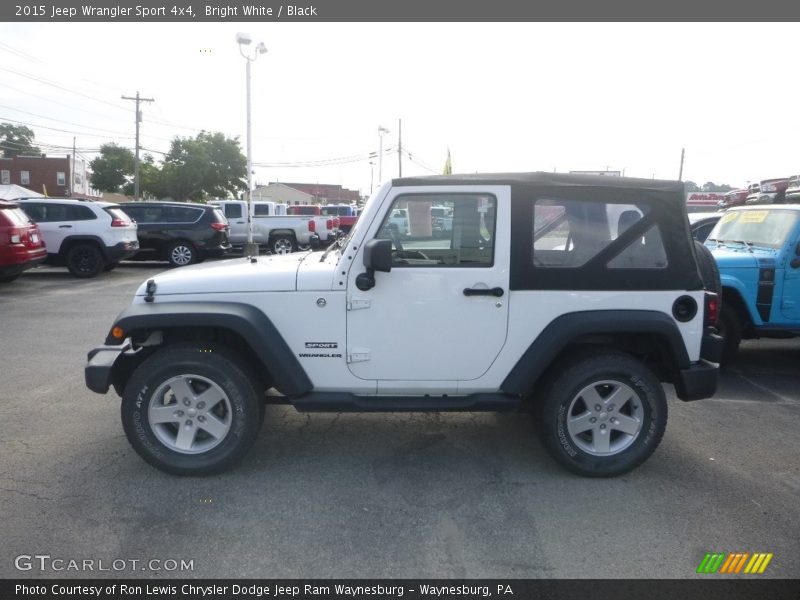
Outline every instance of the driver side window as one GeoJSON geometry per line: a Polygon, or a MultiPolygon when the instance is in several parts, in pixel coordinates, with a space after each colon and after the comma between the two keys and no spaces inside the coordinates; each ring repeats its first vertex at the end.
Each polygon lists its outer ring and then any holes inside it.
{"type": "Polygon", "coordinates": [[[410,194],[397,197],[387,213],[376,237],[380,239],[391,239],[393,246],[393,267],[489,267],[493,266],[495,229],[496,198],[488,194],[410,194]]]}

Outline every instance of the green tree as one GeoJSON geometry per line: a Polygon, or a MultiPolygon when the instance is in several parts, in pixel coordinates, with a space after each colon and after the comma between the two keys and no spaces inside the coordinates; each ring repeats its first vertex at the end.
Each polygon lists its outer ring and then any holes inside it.
{"type": "Polygon", "coordinates": [[[704,184],[701,191],[708,192],[726,192],[730,191],[734,189],[730,185],[724,184],[719,185],[709,181],[704,184]]]}
{"type": "Polygon", "coordinates": [[[220,132],[212,133],[202,131],[194,138],[175,138],[165,158],[158,177],[154,182],[161,195],[166,195],[179,200],[201,200],[208,196],[216,196],[225,197],[246,189],[247,159],[242,153],[238,138],[229,138],[220,132]]]}
{"type": "Polygon", "coordinates": [[[701,191],[700,188],[695,182],[691,181],[685,181],[684,184],[686,192],[696,192],[701,191]]]}
{"type": "Polygon", "coordinates": [[[91,182],[93,187],[97,190],[116,193],[122,191],[123,187],[132,180],[135,163],[134,155],[130,150],[112,143],[101,146],[100,151],[100,156],[91,161],[90,166],[92,171],[91,182]]]}
{"type": "Polygon", "coordinates": [[[32,143],[35,137],[33,130],[26,126],[3,123],[0,126],[0,145],[3,151],[2,158],[12,158],[16,156],[23,155],[29,156],[41,154],[41,150],[32,143]]]}

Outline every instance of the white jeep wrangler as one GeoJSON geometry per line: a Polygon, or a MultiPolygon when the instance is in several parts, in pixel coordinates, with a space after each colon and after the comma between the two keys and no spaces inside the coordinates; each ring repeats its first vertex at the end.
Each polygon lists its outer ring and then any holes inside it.
{"type": "Polygon", "coordinates": [[[150,464],[173,474],[211,474],[227,468],[241,458],[253,443],[262,423],[267,392],[303,411],[503,411],[533,408],[546,449],[568,470],[587,476],[613,476],[633,469],[653,453],[665,430],[668,409],[661,382],[670,382],[682,401],[710,397],[716,389],[721,339],[712,332],[719,304],[702,280],[684,206],[684,188],[680,182],[534,173],[404,178],[387,183],[372,197],[350,235],[325,252],[235,259],[166,272],[147,281],[112,326],[105,345],[90,352],[85,372],[88,388],[105,394],[111,385],[122,397],[122,422],[134,449],[150,464]],[[454,215],[451,231],[433,234],[430,207],[444,207],[454,215]],[[397,209],[408,214],[408,231],[401,237],[390,224],[397,209]]]}

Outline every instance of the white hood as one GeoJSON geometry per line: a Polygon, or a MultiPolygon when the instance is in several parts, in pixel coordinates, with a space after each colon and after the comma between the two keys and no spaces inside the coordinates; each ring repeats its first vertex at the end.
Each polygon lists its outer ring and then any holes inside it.
{"type": "MultiPolygon", "coordinates": [[[[174,294],[183,294],[245,292],[295,291],[297,287],[297,271],[306,254],[296,253],[295,254],[272,256],[260,256],[254,263],[247,257],[216,261],[169,270],[152,278],[156,284],[155,297],[174,294]]],[[[147,282],[144,282],[136,292],[136,296],[144,296],[147,282]]]]}

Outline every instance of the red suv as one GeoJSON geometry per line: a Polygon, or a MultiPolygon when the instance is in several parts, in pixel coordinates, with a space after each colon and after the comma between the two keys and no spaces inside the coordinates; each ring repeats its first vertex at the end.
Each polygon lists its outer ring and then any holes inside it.
{"type": "Polygon", "coordinates": [[[31,221],[18,205],[11,202],[0,200],[0,283],[6,283],[14,280],[24,271],[31,268],[44,261],[47,256],[45,245],[37,225],[31,221]]]}

